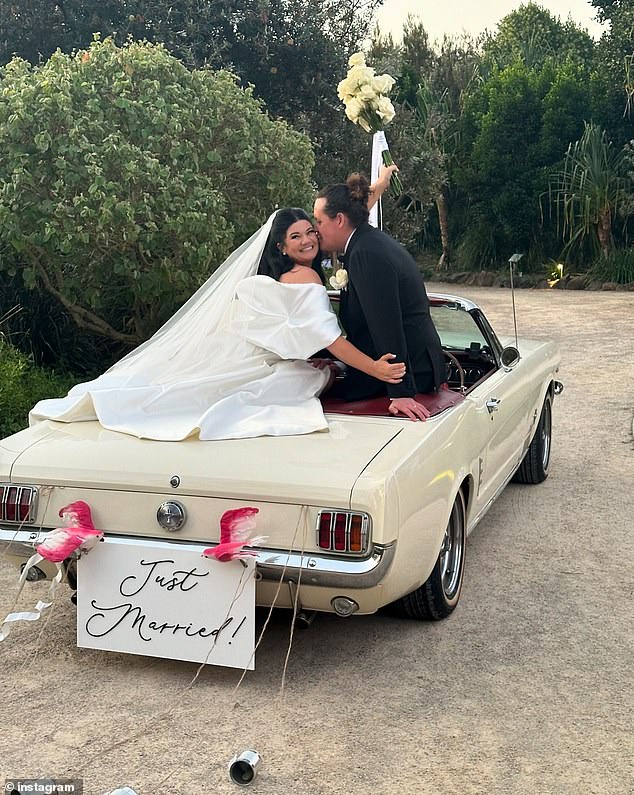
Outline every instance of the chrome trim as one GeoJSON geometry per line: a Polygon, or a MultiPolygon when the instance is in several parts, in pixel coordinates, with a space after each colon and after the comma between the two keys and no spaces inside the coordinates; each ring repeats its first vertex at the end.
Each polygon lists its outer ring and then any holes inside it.
{"type": "Polygon", "coordinates": [[[12,483],[0,482],[0,486],[3,490],[3,496],[0,502],[0,521],[10,522],[19,525],[31,525],[35,523],[37,515],[38,499],[39,494],[37,488],[33,486],[28,486],[12,483]],[[8,503],[8,488],[17,488],[16,505],[16,511],[19,510],[19,505],[25,491],[30,492],[29,518],[25,520],[18,519],[14,520],[8,519],[6,514],[6,510],[8,503]]]}
{"type": "Polygon", "coordinates": [[[314,586],[340,588],[368,588],[376,586],[385,576],[390,567],[396,552],[396,544],[374,545],[370,555],[364,559],[342,558],[334,558],[319,554],[308,553],[303,556],[285,551],[258,550],[257,566],[264,580],[279,581],[284,570],[284,581],[296,580],[301,570],[301,583],[314,586]]]}
{"type": "Polygon", "coordinates": [[[48,528],[40,530],[32,530],[28,529],[24,530],[17,528],[4,528],[0,527],[0,549],[4,555],[12,555],[28,558],[33,554],[35,545],[39,540],[43,540],[47,532],[54,528],[48,528]]]}
{"type": "Polygon", "coordinates": [[[366,512],[341,509],[330,508],[324,508],[319,511],[316,522],[316,546],[321,550],[320,554],[330,551],[357,557],[363,557],[367,555],[371,523],[370,517],[366,512]],[[361,542],[362,548],[360,552],[354,552],[350,551],[350,532],[352,516],[360,516],[362,521],[361,534],[361,542]],[[335,527],[334,517],[339,514],[346,515],[345,534],[345,538],[346,550],[336,550],[334,537],[335,527]],[[328,551],[319,545],[320,538],[320,532],[321,516],[325,513],[331,514],[330,527],[330,547],[328,551]]]}
{"type": "MultiPolygon", "coordinates": [[[[279,581],[282,577],[284,582],[297,581],[301,572],[301,581],[304,585],[350,589],[373,588],[386,576],[396,553],[396,542],[385,545],[374,545],[369,556],[363,559],[329,557],[321,554],[307,553],[303,555],[282,550],[257,549],[256,567],[263,580],[279,581]]],[[[33,553],[35,543],[52,528],[46,528],[41,531],[17,530],[0,527],[0,549],[3,553],[28,558],[33,553]]],[[[126,536],[106,535],[106,543],[143,546],[164,550],[176,547],[200,553],[209,546],[209,542],[168,541],[126,536]]]]}
{"type": "MultiPolygon", "coordinates": [[[[450,294],[435,293],[429,292],[427,294],[429,299],[433,299],[445,301],[456,305],[460,308],[468,312],[477,309],[481,308],[471,300],[458,296],[450,294]]],[[[329,298],[338,298],[340,295],[340,290],[328,289],[327,291],[329,298]]]]}
{"type": "Polygon", "coordinates": [[[428,292],[428,298],[451,302],[457,304],[462,309],[468,312],[480,308],[477,304],[470,300],[462,297],[449,294],[437,293],[428,292]]]}

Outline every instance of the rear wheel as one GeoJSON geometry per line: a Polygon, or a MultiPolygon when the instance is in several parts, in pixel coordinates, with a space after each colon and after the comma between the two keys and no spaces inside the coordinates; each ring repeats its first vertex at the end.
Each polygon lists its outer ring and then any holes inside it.
{"type": "Polygon", "coordinates": [[[397,613],[411,619],[440,620],[445,618],[455,609],[460,597],[464,571],[466,534],[465,505],[463,494],[459,491],[453,506],[438,557],[433,570],[426,582],[414,591],[397,600],[393,605],[397,613]]]}
{"type": "Polygon", "coordinates": [[[550,459],[552,438],[552,397],[547,393],[536,431],[522,462],[513,477],[514,482],[526,484],[538,484],[544,481],[548,475],[550,459]]]}

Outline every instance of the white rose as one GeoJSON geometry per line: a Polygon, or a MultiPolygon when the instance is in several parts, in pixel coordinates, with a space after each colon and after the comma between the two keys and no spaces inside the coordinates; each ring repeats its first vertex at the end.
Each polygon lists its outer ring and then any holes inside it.
{"type": "Polygon", "coordinates": [[[373,88],[371,84],[365,84],[360,87],[358,95],[361,100],[367,102],[377,99],[377,95],[373,88]]]}
{"type": "Polygon", "coordinates": [[[357,85],[347,77],[338,84],[337,90],[339,98],[345,102],[347,97],[351,97],[356,93],[357,85]]]}
{"type": "Polygon", "coordinates": [[[334,276],[330,277],[329,282],[332,288],[339,290],[343,289],[347,286],[348,282],[348,275],[346,269],[338,269],[334,276]]]}
{"type": "Polygon", "coordinates": [[[356,122],[356,123],[364,129],[367,133],[371,133],[373,131],[372,130],[367,120],[362,117],[359,117],[356,122]]]}
{"type": "Polygon", "coordinates": [[[375,77],[372,82],[372,85],[375,91],[380,94],[387,94],[391,89],[395,83],[395,79],[388,74],[383,74],[375,77]]]}
{"type": "Polygon", "coordinates": [[[389,123],[394,117],[395,111],[391,101],[386,96],[381,96],[375,106],[376,113],[385,124],[389,123]]]}
{"type": "Polygon", "coordinates": [[[370,67],[358,65],[351,68],[348,73],[347,77],[352,83],[356,87],[362,86],[364,84],[371,84],[375,75],[374,69],[370,67]]]}
{"type": "Polygon", "coordinates": [[[348,119],[356,123],[360,115],[364,108],[363,104],[359,99],[353,98],[345,103],[345,113],[348,119]]]}
{"type": "Polygon", "coordinates": [[[357,52],[349,57],[348,65],[352,67],[352,66],[365,65],[365,56],[363,52],[357,52]]]}

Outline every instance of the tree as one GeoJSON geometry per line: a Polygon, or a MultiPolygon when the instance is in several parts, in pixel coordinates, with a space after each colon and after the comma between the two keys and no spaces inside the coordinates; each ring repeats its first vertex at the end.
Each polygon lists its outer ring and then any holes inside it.
{"type": "Polygon", "coordinates": [[[387,198],[383,203],[385,227],[413,249],[420,248],[420,238],[430,209],[441,194],[441,187],[447,178],[444,153],[433,141],[427,121],[419,112],[416,102],[416,92],[413,88],[416,80],[426,80],[424,75],[431,67],[435,55],[427,43],[427,35],[423,27],[410,16],[405,24],[403,46],[396,45],[390,36],[384,36],[376,28],[368,55],[368,62],[374,66],[377,72],[386,72],[399,77],[396,92],[397,113],[387,132],[392,153],[400,168],[405,191],[393,205],[387,198]],[[426,49],[422,51],[417,45],[424,45],[426,49]],[[413,102],[408,101],[407,96],[413,97],[413,102]]]}
{"type": "Polygon", "coordinates": [[[36,64],[48,59],[58,48],[65,52],[89,46],[95,33],[99,32],[104,37],[116,34],[124,38],[129,34],[142,36],[145,27],[143,18],[136,11],[137,4],[126,0],[62,0],[51,3],[43,0],[0,0],[0,64],[5,64],[15,55],[36,64]]]}
{"type": "Polygon", "coordinates": [[[461,252],[466,264],[476,267],[505,261],[512,251],[527,251],[526,266],[536,265],[557,245],[554,231],[548,223],[542,224],[539,197],[548,187],[548,171],[563,161],[569,142],[579,137],[585,120],[591,117],[590,75],[593,62],[593,42],[589,35],[570,21],[563,23],[539,6],[530,2],[503,18],[495,35],[488,36],[483,45],[483,59],[476,77],[464,94],[464,110],[459,123],[459,142],[451,173],[452,180],[461,191],[453,213],[460,221],[461,252]]]}
{"type": "Polygon", "coordinates": [[[570,21],[564,23],[551,15],[549,11],[533,3],[527,3],[503,18],[499,24],[496,34],[488,37],[483,46],[485,70],[492,68],[502,69],[519,60],[529,68],[541,69],[548,60],[558,63],[570,62],[590,68],[593,57],[593,41],[589,34],[570,21]]]}
{"type": "Polygon", "coordinates": [[[414,110],[405,105],[400,107],[388,130],[390,147],[396,162],[399,166],[404,189],[401,197],[395,201],[388,198],[383,203],[384,228],[413,250],[420,248],[420,237],[430,210],[433,207],[446,176],[446,172],[443,155],[439,150],[428,146],[423,137],[421,121],[414,110]]]}
{"type": "Polygon", "coordinates": [[[109,39],[71,56],[58,53],[38,68],[16,59],[4,68],[0,85],[0,268],[21,273],[26,286],[42,286],[62,304],[80,327],[130,345],[147,337],[204,280],[234,246],[259,226],[276,204],[304,205],[312,195],[310,176],[313,160],[310,142],[283,122],[272,121],[249,90],[242,90],[229,73],[187,69],[160,46],[135,43],[119,48],[109,39]]]}
{"type": "Polygon", "coordinates": [[[462,192],[462,217],[461,252],[466,264],[475,267],[502,262],[514,251],[528,252],[525,264],[536,265],[550,247],[556,245],[550,227],[542,224],[539,197],[548,187],[548,171],[564,160],[570,135],[579,136],[590,105],[588,83],[579,78],[579,67],[569,64],[555,66],[552,62],[538,71],[517,62],[512,66],[495,73],[469,95],[460,125],[460,139],[454,176],[462,192]]]}
{"type": "Polygon", "coordinates": [[[399,96],[401,100],[406,102],[413,108],[416,103],[416,93],[421,82],[428,81],[436,59],[436,54],[429,41],[428,34],[424,27],[423,23],[410,14],[406,19],[403,30],[402,55],[402,64],[399,82],[399,96]]]}
{"type": "Polygon", "coordinates": [[[438,264],[439,269],[447,268],[451,265],[452,248],[450,217],[451,195],[451,175],[457,164],[457,155],[460,136],[460,124],[464,109],[464,99],[479,80],[480,57],[472,40],[467,37],[456,39],[445,36],[428,76],[421,79],[415,97],[415,107],[417,115],[421,122],[425,140],[430,148],[437,151],[444,168],[444,178],[439,183],[439,189],[435,198],[442,251],[438,264]]]}
{"type": "Polygon", "coordinates": [[[601,20],[609,22],[609,30],[604,33],[596,49],[595,68],[592,75],[593,103],[593,117],[606,131],[608,138],[620,147],[632,138],[631,110],[634,93],[634,77],[632,67],[632,58],[634,54],[634,8],[631,3],[600,1],[596,0],[591,3],[598,9],[598,15],[601,20]]]}
{"type": "Polygon", "coordinates": [[[450,109],[447,89],[440,94],[433,90],[427,82],[421,82],[416,93],[415,114],[420,123],[424,141],[429,151],[434,152],[443,170],[442,179],[438,180],[438,190],[435,197],[435,203],[438,214],[442,251],[438,264],[440,269],[449,267],[451,256],[448,209],[445,191],[448,182],[447,159],[453,148],[454,141],[457,134],[456,124],[450,109]]]}
{"type": "Polygon", "coordinates": [[[570,145],[562,169],[552,175],[549,195],[551,203],[555,206],[559,225],[568,251],[589,237],[597,244],[603,257],[607,259],[613,244],[612,224],[617,211],[629,194],[624,176],[624,166],[623,153],[615,148],[607,139],[605,131],[592,123],[587,123],[581,138],[570,145]]]}
{"type": "Polygon", "coordinates": [[[239,77],[243,86],[253,85],[254,96],[264,100],[271,115],[280,116],[312,139],[317,162],[316,180],[323,183],[338,179],[355,165],[356,138],[343,116],[336,98],[336,84],[342,79],[348,55],[361,47],[370,30],[372,14],[383,0],[196,0],[78,0],[50,3],[39,0],[0,0],[0,64],[9,60],[13,52],[35,64],[49,56],[59,47],[66,53],[89,46],[94,31],[111,36],[121,46],[129,37],[163,43],[168,51],[192,68],[228,69],[239,77]]]}

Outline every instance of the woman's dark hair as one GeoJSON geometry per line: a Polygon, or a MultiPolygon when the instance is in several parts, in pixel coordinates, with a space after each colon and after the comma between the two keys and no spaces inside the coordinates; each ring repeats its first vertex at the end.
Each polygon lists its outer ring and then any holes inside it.
{"type": "MultiPolygon", "coordinates": [[[[276,213],[258,268],[258,274],[268,276],[278,281],[283,273],[290,271],[296,264],[281,251],[288,229],[298,221],[307,221],[312,224],[312,221],[305,211],[300,208],[282,208],[276,213]]],[[[321,265],[322,254],[319,249],[311,267],[316,271],[322,282],[325,283],[325,277],[321,265]]]]}
{"type": "Polygon", "coordinates": [[[317,198],[322,198],[326,199],[324,211],[328,217],[335,218],[339,212],[347,216],[351,224],[355,228],[368,221],[369,215],[368,204],[370,185],[367,179],[359,173],[353,173],[347,178],[346,183],[340,183],[332,185],[323,189],[317,194],[317,198]]]}

